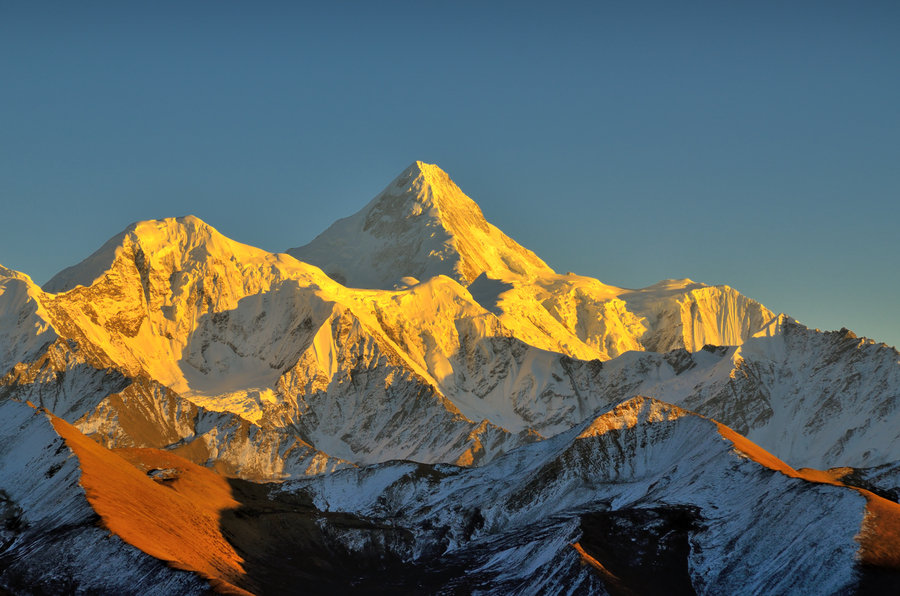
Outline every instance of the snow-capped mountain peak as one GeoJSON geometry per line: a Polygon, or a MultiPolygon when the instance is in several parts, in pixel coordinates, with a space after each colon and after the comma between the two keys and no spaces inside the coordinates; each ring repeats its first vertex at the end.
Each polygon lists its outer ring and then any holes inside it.
{"type": "MultiPolygon", "coordinates": [[[[115,236],[84,261],[61,272],[47,283],[41,302],[69,338],[97,348],[132,375],[146,374],[183,394],[239,394],[243,401],[248,393],[256,395],[262,382],[267,388],[279,376],[271,362],[246,354],[248,339],[243,337],[244,349],[215,347],[213,355],[205,353],[215,329],[229,312],[251,313],[261,317],[267,301],[244,299],[263,295],[269,300],[282,300],[285,312],[295,313],[292,288],[303,287],[315,309],[324,303],[314,295],[323,288],[339,292],[341,287],[316,268],[284,254],[274,254],[227,238],[201,219],[190,216],[137,222],[115,236]],[[210,367],[210,359],[231,372],[227,377],[210,367]],[[243,379],[236,387],[234,379],[243,379]]],[[[280,350],[287,341],[275,342],[266,339],[262,348],[280,350]]],[[[216,408],[243,411],[244,406],[223,404],[216,408]]],[[[247,323],[249,330],[270,331],[258,324],[247,323]]],[[[246,398],[255,403],[261,398],[246,398]]]]}
{"type": "Polygon", "coordinates": [[[151,261],[173,272],[187,268],[192,264],[204,264],[216,261],[247,265],[271,262],[273,269],[297,268],[293,259],[234,241],[223,235],[210,225],[193,215],[136,222],[108,240],[103,246],[83,261],[62,271],[46,283],[43,288],[46,292],[57,293],[66,292],[78,286],[90,286],[116,268],[123,258],[131,262],[140,270],[146,269],[151,261]]]}
{"type": "Polygon", "coordinates": [[[348,286],[384,289],[393,289],[403,277],[410,277],[422,280],[443,274],[467,285],[484,272],[493,279],[529,278],[552,273],[551,269],[533,253],[521,246],[487,221],[478,205],[461,190],[439,166],[415,161],[359,212],[334,224],[310,243],[286,252],[300,260],[319,266],[335,279],[348,286]]]}

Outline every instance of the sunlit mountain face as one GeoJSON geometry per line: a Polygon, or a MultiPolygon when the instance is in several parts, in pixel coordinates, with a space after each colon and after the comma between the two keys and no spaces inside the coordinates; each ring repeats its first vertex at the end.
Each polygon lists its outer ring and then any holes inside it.
{"type": "Polygon", "coordinates": [[[357,213],[336,222],[308,244],[276,254],[235,242],[194,216],[133,223],[87,258],[39,287],[25,274],[0,267],[0,590],[18,594],[79,593],[122,594],[439,593],[540,594],[813,594],[897,592],[900,582],[900,355],[894,348],[842,331],[816,331],[726,287],[675,278],[635,290],[568,273],[561,274],[485,220],[479,207],[437,166],[415,161],[357,213]]]}

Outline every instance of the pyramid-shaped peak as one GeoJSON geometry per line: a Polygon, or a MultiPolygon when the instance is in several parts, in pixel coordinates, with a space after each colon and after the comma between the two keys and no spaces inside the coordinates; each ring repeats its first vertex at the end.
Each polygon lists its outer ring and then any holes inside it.
{"type": "Polygon", "coordinates": [[[420,175],[438,177],[449,178],[446,172],[437,165],[424,162],[420,160],[416,160],[406,168],[400,176],[405,176],[403,175],[414,177],[420,175]]]}
{"type": "Polygon", "coordinates": [[[452,229],[455,233],[463,232],[466,227],[487,230],[488,225],[478,205],[461,190],[441,168],[436,165],[415,161],[378,194],[363,210],[366,214],[364,229],[380,237],[395,235],[398,228],[416,227],[452,229]]]}
{"type": "Polygon", "coordinates": [[[486,221],[479,206],[460,189],[439,166],[416,160],[356,214],[338,221],[307,245],[286,251],[292,256],[320,267],[339,282],[356,287],[392,289],[401,278],[412,277],[423,281],[438,275],[446,275],[466,285],[483,273],[494,279],[533,277],[553,272],[542,260],[486,221]]]}
{"type": "MultiPolygon", "coordinates": [[[[380,193],[371,201],[370,205],[377,204],[386,200],[396,208],[399,206],[397,198],[402,197],[407,199],[405,207],[416,209],[411,205],[415,203],[436,207],[440,209],[451,209],[455,208],[475,212],[480,220],[484,219],[480,209],[474,201],[464,194],[445,171],[435,164],[430,164],[420,161],[415,161],[402,172],[380,193]]],[[[477,225],[483,225],[479,221],[477,225]]]]}
{"type": "Polygon", "coordinates": [[[418,187],[428,187],[463,194],[459,187],[454,183],[449,174],[437,165],[415,160],[397,179],[398,183],[403,184],[403,180],[406,179],[406,185],[414,185],[418,187]]]}
{"type": "Polygon", "coordinates": [[[411,181],[421,177],[429,181],[437,181],[450,180],[449,175],[441,168],[437,165],[424,162],[420,160],[416,160],[407,167],[395,180],[395,182],[404,180],[411,181]]]}

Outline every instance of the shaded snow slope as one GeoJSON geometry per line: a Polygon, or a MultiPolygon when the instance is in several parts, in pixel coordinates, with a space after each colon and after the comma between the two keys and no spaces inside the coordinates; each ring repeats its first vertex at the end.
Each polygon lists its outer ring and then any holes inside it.
{"type": "Polygon", "coordinates": [[[103,445],[110,447],[149,447],[173,449],[199,464],[214,466],[221,471],[249,478],[277,479],[300,474],[313,474],[332,470],[349,464],[320,452],[297,437],[295,433],[280,429],[266,431],[231,413],[210,411],[185,399],[170,389],[144,376],[131,377],[114,366],[106,367],[73,341],[58,340],[31,361],[18,364],[7,374],[0,378],[0,399],[29,400],[54,412],[103,445]]]}
{"type": "MultiPolygon", "coordinates": [[[[714,422],[661,402],[637,397],[555,438],[522,447],[480,468],[463,469],[446,466],[427,468],[410,464],[387,464],[288,483],[279,490],[310,496],[318,507],[330,511],[351,512],[413,529],[419,552],[426,556],[435,540],[444,544],[444,560],[464,562],[468,572],[449,584],[447,589],[476,586],[490,593],[509,591],[526,594],[563,591],[565,586],[578,584],[586,550],[572,545],[601,543],[612,538],[597,535],[597,516],[639,516],[641,511],[652,513],[664,522],[681,517],[689,546],[674,563],[688,576],[697,593],[831,593],[852,589],[857,581],[858,536],[869,512],[870,498],[854,489],[808,481],[785,465],[714,422]]],[[[629,548],[653,529],[631,526],[629,548]]],[[[605,556],[594,550],[595,561],[605,556]]]]}
{"type": "Polygon", "coordinates": [[[827,468],[837,466],[866,467],[896,461],[900,446],[900,354],[893,348],[857,337],[847,330],[823,333],[782,317],[772,335],[760,334],[738,347],[708,348],[692,354],[680,350],[668,353],[631,352],[605,364],[602,372],[593,378],[597,407],[605,407],[636,394],[652,396],[685,407],[724,422],[795,467],[827,468]]]}

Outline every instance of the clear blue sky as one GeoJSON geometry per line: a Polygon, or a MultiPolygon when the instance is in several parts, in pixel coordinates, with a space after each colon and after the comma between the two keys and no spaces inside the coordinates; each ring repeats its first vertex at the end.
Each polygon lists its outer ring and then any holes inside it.
{"type": "Polygon", "coordinates": [[[619,286],[640,287],[671,276],[729,285],[814,327],[849,329],[900,346],[900,13],[899,2],[501,2],[83,2],[2,2],[0,10],[0,263],[43,280],[80,260],[132,221],[193,213],[234,239],[275,251],[306,243],[334,220],[356,211],[414,159],[438,163],[481,205],[488,219],[561,271],[573,270],[619,286]]]}

